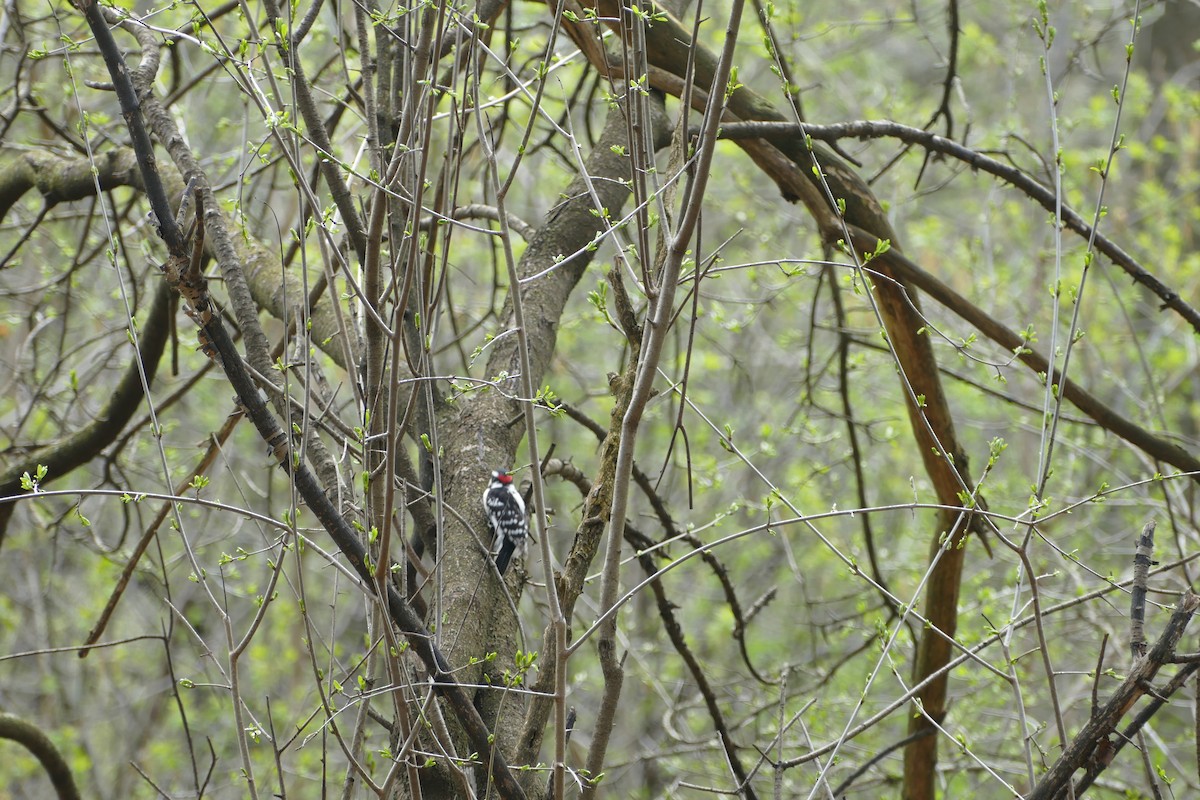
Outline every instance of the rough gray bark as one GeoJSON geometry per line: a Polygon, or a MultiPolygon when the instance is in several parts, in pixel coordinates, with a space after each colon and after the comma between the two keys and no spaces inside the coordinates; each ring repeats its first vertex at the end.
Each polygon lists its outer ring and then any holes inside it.
{"type": "MultiPolygon", "coordinates": [[[[437,419],[444,448],[442,490],[446,503],[471,521],[475,531],[448,515],[441,561],[447,584],[441,611],[447,625],[443,634],[447,656],[456,668],[492,650],[498,654],[496,660],[457,673],[464,684],[480,681],[484,672],[494,677],[496,685],[503,670],[512,668],[519,627],[488,560],[476,541],[486,542],[487,532],[478,501],[492,469],[511,466],[523,435],[523,426],[511,423],[521,412],[514,395],[517,380],[510,378],[499,383],[499,388],[480,392],[459,403],[441,408],[437,419]]],[[[613,219],[631,196],[627,183],[630,177],[630,160],[613,152],[612,145],[628,145],[623,106],[610,111],[604,130],[586,163],[588,178],[577,177],[563,193],[566,199],[552,209],[518,263],[520,276],[540,276],[523,286],[522,299],[529,328],[530,356],[534,385],[540,384],[555,350],[559,323],[569,297],[595,255],[590,245],[609,224],[595,213],[591,191],[613,219]]],[[[524,704],[506,700],[503,724],[496,724],[500,693],[484,689],[476,699],[486,723],[496,731],[498,744],[506,755],[514,752],[524,704]]],[[[494,346],[486,368],[488,379],[519,373],[516,337],[511,335],[494,346]]],[[[510,578],[509,586],[518,600],[521,588],[510,578]]],[[[507,303],[503,318],[511,322],[511,303],[507,303]]]]}

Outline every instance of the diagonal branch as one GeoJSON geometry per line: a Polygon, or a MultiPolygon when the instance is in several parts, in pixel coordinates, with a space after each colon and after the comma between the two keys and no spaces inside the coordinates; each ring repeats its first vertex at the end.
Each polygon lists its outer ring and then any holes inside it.
{"type": "Polygon", "coordinates": [[[1048,800],[1066,795],[1071,777],[1079,768],[1087,766],[1089,776],[1096,768],[1103,769],[1115,754],[1112,749],[1115,744],[1109,740],[1122,718],[1142,696],[1150,693],[1150,683],[1164,664],[1169,663],[1193,615],[1200,606],[1200,597],[1188,590],[1182,595],[1167,626],[1157,642],[1146,656],[1137,660],[1127,676],[1104,707],[1093,716],[1067,747],[1060,758],[1043,777],[1032,793],[1028,795],[1028,800],[1048,800]]]}
{"type": "MultiPolygon", "coordinates": [[[[929,337],[922,335],[923,322],[916,293],[908,290],[900,277],[887,272],[884,280],[871,281],[874,302],[899,370],[902,395],[924,468],[944,508],[930,537],[932,571],[925,600],[926,615],[934,629],[923,634],[914,667],[915,680],[938,673],[951,654],[947,641],[955,635],[969,515],[953,510],[955,506],[982,504],[968,469],[966,452],[960,445],[929,337]]],[[[798,136],[771,145],[760,140],[740,143],[762,169],[784,189],[785,197],[802,199],[827,242],[849,237],[845,227],[855,225],[900,250],[900,241],[869,186],[852,168],[824,146],[798,136]],[[773,166],[802,178],[784,185],[773,166]]],[[[655,8],[655,23],[646,30],[648,63],[659,71],[649,76],[651,84],[680,96],[691,96],[693,105],[704,102],[704,94],[730,91],[719,75],[718,56],[701,45],[674,17],[655,8]],[[681,75],[695,76],[684,84],[681,75]]],[[[906,750],[906,795],[913,797],[932,797],[938,737],[921,737],[906,750]]],[[[737,120],[786,121],[786,117],[762,96],[741,85],[729,92],[727,108],[731,115],[722,124],[737,120]]],[[[944,675],[931,683],[919,699],[927,716],[913,717],[911,733],[946,714],[947,681],[944,675]]],[[[613,0],[596,0],[595,7],[605,18],[616,18],[620,5],[613,0]]]]}
{"type": "MultiPolygon", "coordinates": [[[[879,256],[897,274],[969,323],[985,336],[1016,355],[1018,359],[1036,373],[1045,374],[1051,367],[1045,356],[1029,347],[1029,342],[976,306],[969,300],[900,253],[890,251],[879,256]]],[[[1063,396],[1098,424],[1153,457],[1193,475],[1200,482],[1200,459],[1178,445],[1155,435],[1114,410],[1056,369],[1053,382],[1059,386],[1063,396]]],[[[879,239],[856,228],[851,228],[856,248],[875,248],[879,239]]]]}
{"type": "MultiPolygon", "coordinates": [[[[365,549],[354,530],[330,500],[309,467],[293,458],[289,438],[273,417],[219,316],[214,313],[201,275],[183,274],[181,266],[190,260],[186,239],[170,213],[149,140],[142,122],[141,107],[127,68],[95,0],[83,0],[80,6],[104,56],[117,91],[124,117],[129,125],[148,194],[175,263],[166,272],[187,295],[206,339],[210,342],[239,400],[280,467],[290,476],[298,492],[367,587],[376,587],[365,549]]],[[[429,672],[430,679],[446,699],[476,752],[485,754],[491,750],[491,736],[466,690],[455,678],[448,662],[433,644],[432,637],[405,599],[389,585],[382,599],[394,624],[400,629],[429,672]]],[[[506,798],[524,798],[524,793],[501,755],[496,752],[491,759],[491,775],[500,794],[506,798]]],[[[207,212],[205,208],[197,208],[197,215],[207,212]]]]}
{"type": "MultiPolygon", "coordinates": [[[[61,478],[90,461],[118,437],[134,414],[141,406],[143,386],[139,365],[144,368],[147,383],[153,381],[168,339],[171,292],[162,283],[156,291],[149,313],[140,329],[138,352],[130,362],[105,405],[89,424],[65,439],[32,452],[0,474],[0,497],[22,494],[20,479],[23,472],[32,470],[33,464],[48,467],[44,483],[61,478]]],[[[7,503],[0,506],[0,546],[3,542],[15,504],[7,503]]]]}
{"type": "MultiPolygon", "coordinates": [[[[864,139],[889,137],[921,146],[931,152],[948,156],[1009,183],[1053,214],[1056,200],[1053,192],[1020,169],[992,158],[932,132],[889,121],[855,121],[833,125],[797,125],[789,123],[763,122],[735,123],[723,125],[721,135],[728,139],[759,138],[773,142],[784,141],[804,136],[827,142],[853,137],[864,139]]],[[[1196,332],[1200,332],[1200,311],[1191,305],[1177,292],[1166,285],[1117,244],[1094,230],[1074,209],[1062,205],[1062,220],[1064,225],[1085,239],[1095,235],[1095,247],[1136,282],[1144,286],[1162,301],[1162,306],[1173,310],[1186,320],[1196,332]]]]}

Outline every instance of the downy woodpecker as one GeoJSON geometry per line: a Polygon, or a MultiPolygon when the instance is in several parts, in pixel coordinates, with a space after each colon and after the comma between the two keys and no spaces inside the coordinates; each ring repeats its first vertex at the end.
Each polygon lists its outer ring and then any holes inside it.
{"type": "Polygon", "coordinates": [[[483,495],[484,510],[494,537],[492,551],[495,556],[497,571],[503,576],[513,555],[524,559],[528,546],[528,526],[523,498],[515,486],[511,475],[500,471],[493,471],[491,480],[483,495]]]}

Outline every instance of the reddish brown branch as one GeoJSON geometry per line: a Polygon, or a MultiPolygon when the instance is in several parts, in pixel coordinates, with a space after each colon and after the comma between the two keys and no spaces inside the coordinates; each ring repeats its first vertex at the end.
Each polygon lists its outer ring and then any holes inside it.
{"type": "MultiPolygon", "coordinates": [[[[720,135],[731,139],[758,138],[777,143],[805,136],[818,140],[830,142],[845,138],[893,138],[923,147],[931,152],[948,156],[1009,183],[1053,214],[1057,205],[1054,193],[1020,169],[992,158],[932,132],[888,121],[857,121],[834,125],[797,125],[789,123],[764,121],[724,124],[720,135]]],[[[1200,332],[1200,311],[1184,300],[1179,293],[1162,282],[1113,241],[1093,229],[1076,211],[1064,205],[1061,212],[1064,226],[1086,239],[1094,235],[1096,249],[1160,299],[1163,307],[1172,309],[1187,321],[1196,332],[1200,332]]]]}

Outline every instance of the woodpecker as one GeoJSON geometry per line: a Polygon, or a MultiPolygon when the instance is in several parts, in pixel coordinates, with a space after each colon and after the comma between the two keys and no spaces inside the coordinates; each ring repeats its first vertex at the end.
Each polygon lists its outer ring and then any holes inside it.
{"type": "Polygon", "coordinates": [[[491,480],[482,497],[485,512],[494,537],[492,551],[496,558],[496,567],[501,576],[505,573],[513,555],[524,559],[528,546],[528,527],[524,501],[514,484],[512,476],[502,471],[493,471],[491,480]]]}

